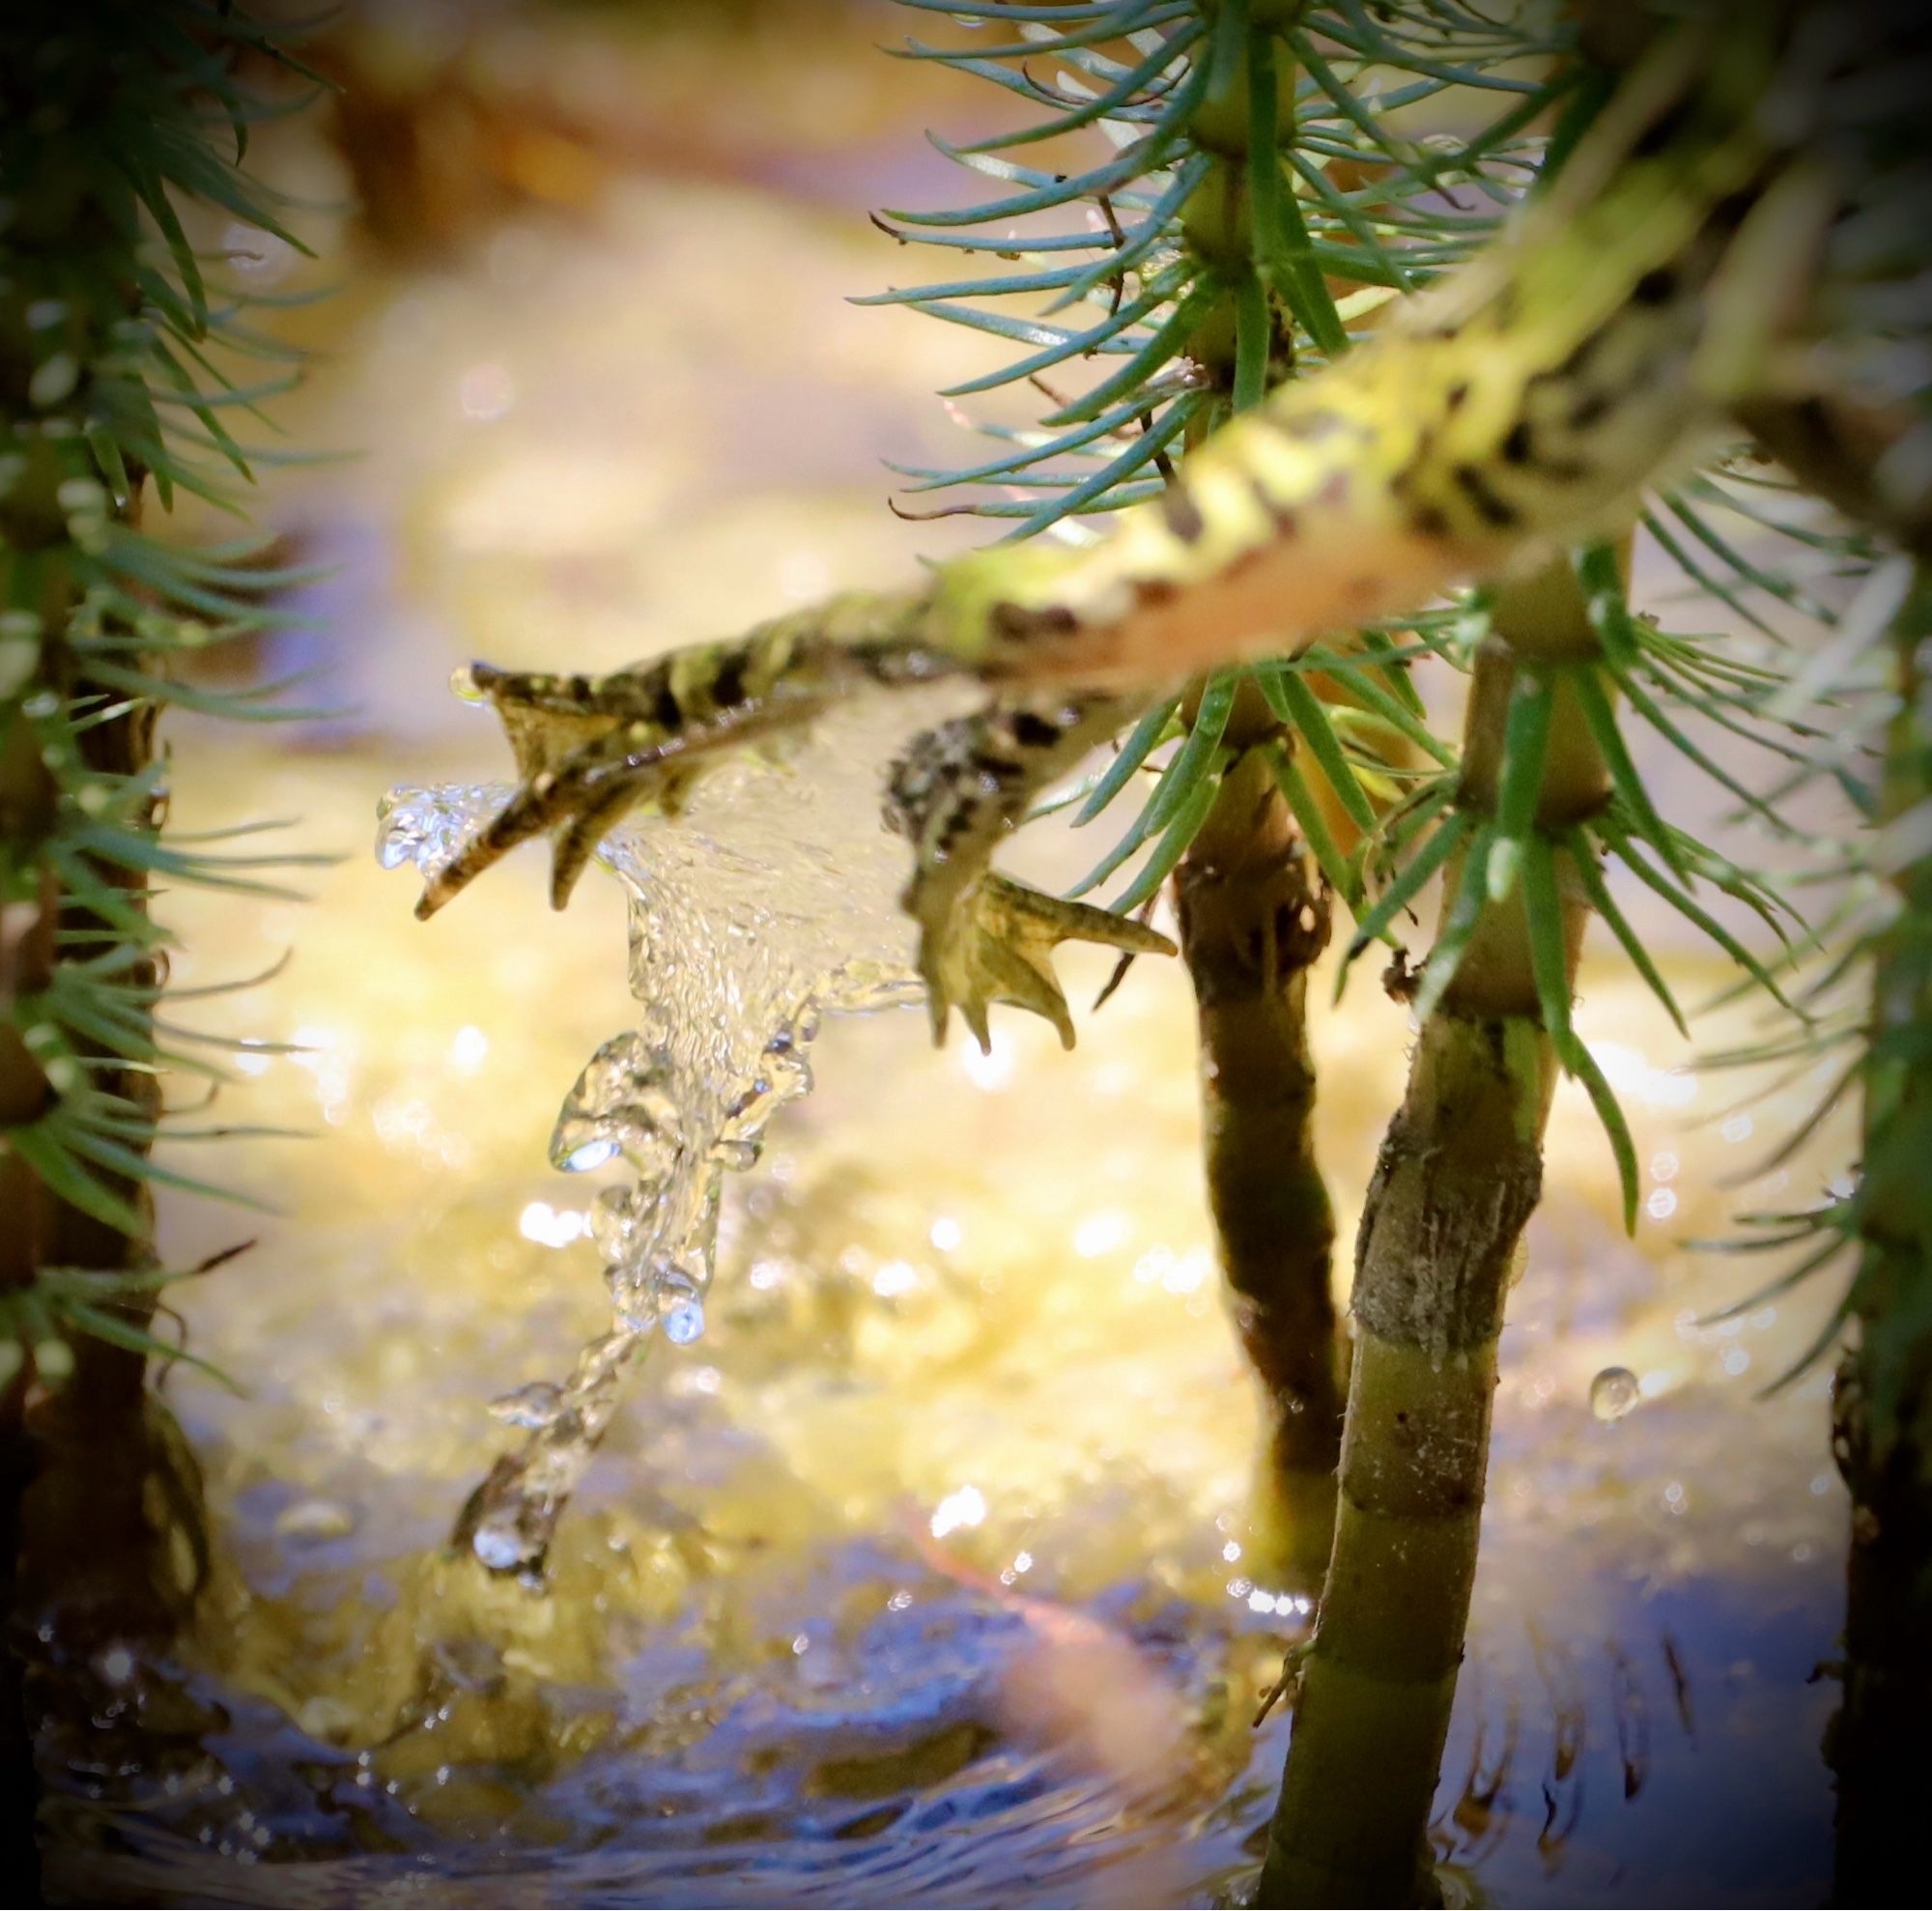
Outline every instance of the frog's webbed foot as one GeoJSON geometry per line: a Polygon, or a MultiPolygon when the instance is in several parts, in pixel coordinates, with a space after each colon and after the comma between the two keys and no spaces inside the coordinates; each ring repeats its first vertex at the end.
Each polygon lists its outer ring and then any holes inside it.
{"type": "Polygon", "coordinates": [[[427,883],[414,912],[425,920],[515,846],[540,834],[553,837],[552,905],[561,910],[600,841],[631,810],[647,803],[672,814],[708,756],[807,722],[821,706],[821,700],[800,695],[722,704],[714,694],[703,706],[681,702],[669,687],[669,670],[660,666],[599,679],[510,673],[476,666],[469,681],[497,708],[515,754],[521,784],[499,811],[427,883]]]}
{"type": "Polygon", "coordinates": [[[1092,906],[1051,898],[989,872],[992,854],[1045,784],[1071,767],[1097,742],[1114,733],[1137,706],[1104,696],[1004,702],[941,725],[916,739],[891,774],[886,810],[888,825],[913,842],[916,870],[901,901],[920,927],[920,974],[927,989],[935,1041],[943,1041],[951,1010],[956,1006],[982,1047],[988,1046],[987,1010],[993,1002],[1008,1002],[1046,1017],[1069,1048],[1075,1040],[1071,1017],[1049,960],[1054,947],[1069,938],[1090,941],[1139,954],[1175,954],[1169,940],[1139,924],[1092,906]]]}
{"type": "Polygon", "coordinates": [[[926,988],[935,1042],[943,1041],[951,1011],[956,1007],[982,1049],[991,1048],[987,1015],[991,1003],[1005,1002],[1041,1015],[1053,1024],[1066,1049],[1074,1045],[1075,1032],[1068,1007],[1050,961],[1052,950],[1065,940],[1083,940],[1140,954],[1174,955],[1175,947],[1165,936],[1131,920],[1090,905],[1048,896],[993,873],[984,873],[959,888],[931,888],[916,880],[905,899],[921,927],[920,970],[926,988]]]}

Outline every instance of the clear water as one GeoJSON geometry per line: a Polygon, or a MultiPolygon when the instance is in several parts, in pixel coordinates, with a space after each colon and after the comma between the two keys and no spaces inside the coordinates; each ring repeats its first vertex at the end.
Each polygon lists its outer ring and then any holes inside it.
{"type": "MultiPolygon", "coordinates": [[[[465,1540],[490,1571],[538,1574],[561,1509],[586,1469],[654,1332],[682,1349],[702,1336],[715,1259],[722,1175],[754,1165],[771,1117],[812,1086],[808,1052],[825,1012],[867,1012],[919,999],[909,921],[896,904],[910,867],[905,843],[884,830],[879,797],[891,760],[913,733],[961,707],[960,691],[861,699],[813,726],[810,735],[712,770],[674,824],[653,815],[630,820],[601,846],[599,861],[622,882],[629,911],[629,981],[638,1025],[601,1042],[566,1098],[549,1144],[553,1165],[574,1175],[621,1162],[625,1176],[599,1188],[588,1214],[614,1311],[610,1329],[587,1344],[560,1383],[531,1383],[495,1403],[498,1419],[529,1429],[522,1448],[493,1474],[465,1521],[465,1540]]],[[[409,864],[426,875],[446,863],[510,794],[504,784],[393,789],[382,803],[377,858],[386,870],[409,864]]]]}

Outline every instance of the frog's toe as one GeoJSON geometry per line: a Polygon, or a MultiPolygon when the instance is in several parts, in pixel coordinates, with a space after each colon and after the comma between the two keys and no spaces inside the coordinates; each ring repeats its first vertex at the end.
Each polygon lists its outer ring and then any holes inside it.
{"type": "Polygon", "coordinates": [[[1040,1015],[1053,1025],[1065,1048],[1074,1046],[1075,1032],[1070,1011],[1052,968],[1051,951],[1065,940],[1084,940],[1141,954],[1175,954],[1172,942],[1141,924],[1091,906],[1051,897],[990,874],[951,898],[936,921],[922,913],[921,969],[927,985],[935,1042],[943,1041],[950,1009],[956,1007],[984,1050],[990,1046],[987,1012],[992,1003],[1003,1002],[1040,1015]]]}

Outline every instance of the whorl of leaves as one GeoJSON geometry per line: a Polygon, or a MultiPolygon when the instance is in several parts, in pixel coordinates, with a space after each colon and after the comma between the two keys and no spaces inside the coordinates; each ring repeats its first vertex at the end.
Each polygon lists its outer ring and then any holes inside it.
{"type": "MultiPolygon", "coordinates": [[[[241,519],[238,495],[260,464],[293,454],[245,441],[272,424],[261,405],[295,382],[294,356],[252,322],[270,299],[229,283],[228,257],[196,248],[184,216],[194,201],[214,220],[301,247],[275,195],[244,171],[250,127],[302,107],[320,84],[274,28],[231,6],[197,0],[103,0],[86,9],[27,0],[0,11],[0,912],[20,927],[0,955],[0,1066],[14,1074],[8,1104],[39,1107],[0,1130],[0,1144],[64,1204],[144,1246],[145,1217],[127,1190],[151,1182],[219,1194],[224,1190],[154,1163],[155,1098],[129,1096],[127,1085],[165,1069],[222,1082],[221,1042],[157,1015],[168,936],[149,916],[140,888],[149,879],[286,896],[273,871],[306,859],[164,834],[166,761],[144,760],[150,713],[171,703],[250,722],[289,715],[273,688],[227,694],[176,683],[173,659],[270,623],[266,595],[298,577],[258,563],[265,540],[245,534],[219,548],[175,546],[139,528],[143,498],[166,510],[185,492],[241,519]],[[120,724],[137,739],[117,767],[103,767],[88,734],[120,724]],[[58,908],[51,952],[29,953],[50,907],[58,908]]],[[[17,1365],[21,1343],[52,1355],[65,1328],[157,1354],[141,1302],[166,1271],[49,1267],[0,1297],[0,1352],[17,1365]]],[[[170,1140],[217,1139],[239,1129],[168,1122],[170,1140]]]]}
{"type": "MultiPolygon", "coordinates": [[[[1171,457],[1282,378],[1317,369],[1375,327],[1383,306],[1464,261],[1585,132],[1608,80],[1573,55],[1561,10],[1515,9],[1499,19],[1452,3],[1296,5],[1255,0],[1120,0],[1041,7],[903,0],[975,29],[956,45],[910,40],[904,57],[949,64],[1039,108],[1019,130],[939,150],[998,185],[993,197],[961,209],[892,211],[877,222],[901,241],[948,248],[980,270],[874,296],[1014,343],[1011,360],[943,393],[955,418],[996,444],[996,455],[952,469],[895,466],[915,493],[968,488],[971,500],[941,508],[1013,522],[1009,535],[1092,539],[1090,518],[1157,494],[1171,457]],[[960,402],[1022,384],[1043,391],[1052,407],[1032,425],[975,420],[960,402]]],[[[1613,784],[1609,808],[1559,842],[1540,837],[1532,812],[1549,699],[1521,699],[1506,743],[1501,813],[1485,818],[1463,806],[1454,750],[1433,729],[1410,667],[1426,655],[1464,669],[1489,626],[1484,592],[1289,660],[1219,676],[1142,717],[1103,771],[1039,806],[1091,823],[1145,773],[1153,782],[1131,823],[1072,892],[1081,895],[1130,870],[1116,909],[1146,905],[1186,851],[1235,754],[1223,740],[1237,683],[1250,675],[1283,728],[1273,753],[1281,789],[1326,881],[1357,918],[1350,955],[1398,936],[1416,898],[1461,849],[1463,876],[1425,972],[1418,1011],[1441,999],[1488,898],[1505,897],[1520,877],[1543,956],[1559,949],[1551,855],[1570,849],[1598,915],[1681,1029],[1685,1016],[1606,877],[1664,903],[1791,1013],[1782,978],[1807,937],[1784,885],[1749,874],[1661,818],[1622,733],[1632,724],[1655,734],[1717,785],[1735,814],[1789,839],[1785,782],[1813,775],[1833,726],[1786,710],[1795,642],[1835,629],[1846,586],[1870,571],[1872,541],[1843,529],[1761,460],[1739,452],[1652,502],[1643,529],[1701,607],[1721,606],[1735,629],[1716,638],[1637,615],[1607,549],[1578,559],[1602,657],[1571,674],[1613,784]],[[1725,922],[1726,909],[1769,926],[1780,954],[1762,960],[1725,922]],[[1357,837],[1346,854],[1328,821],[1340,810],[1357,837]]],[[[1544,1021],[1604,1119],[1634,1212],[1634,1147],[1608,1085],[1573,1031],[1559,963],[1539,966],[1544,1021]]],[[[1861,775],[1849,757],[1835,771],[1855,796],[1861,775]]]]}

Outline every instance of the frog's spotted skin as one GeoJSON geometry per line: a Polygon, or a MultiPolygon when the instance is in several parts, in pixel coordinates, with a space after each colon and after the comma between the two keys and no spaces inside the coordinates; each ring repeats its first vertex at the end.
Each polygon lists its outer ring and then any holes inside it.
{"type": "Polygon", "coordinates": [[[1287,385],[1185,459],[1163,497],[1121,515],[1117,534],[1088,551],[1001,547],[947,565],[918,596],[849,598],[763,626],[738,644],[705,646],[604,679],[477,677],[509,729],[524,785],[480,839],[431,882],[418,910],[427,915],[519,840],[550,832],[559,904],[602,832],[635,802],[675,809],[682,786],[716,753],[798,723],[854,687],[970,671],[1000,687],[1002,702],[923,738],[894,774],[888,813],[916,848],[905,904],[918,921],[936,1034],[955,1005],[983,1041],[988,1003],[1011,1001],[1071,1030],[1046,954],[1068,935],[1149,949],[1167,946],[1132,925],[1030,894],[990,874],[990,856],[1035,792],[1132,714],[1132,701],[1238,657],[1293,651],[1321,634],[1408,612],[1453,585],[1539,561],[1550,548],[1620,527],[1643,487],[1746,401],[1769,342],[1797,320],[1836,189],[1804,151],[1817,129],[1816,47],[1783,43],[1778,7],[1742,3],[1668,35],[1625,81],[1550,192],[1520,214],[1504,239],[1333,367],[1287,385]]]}

